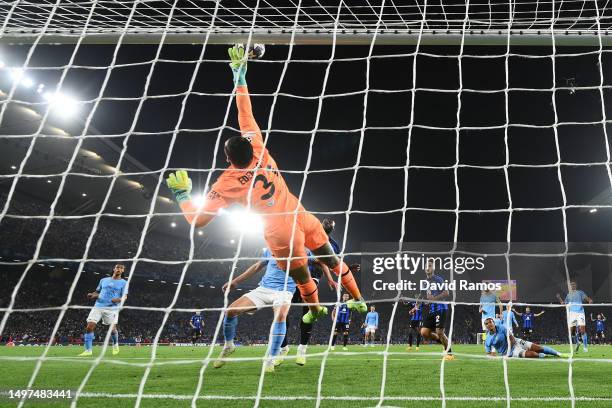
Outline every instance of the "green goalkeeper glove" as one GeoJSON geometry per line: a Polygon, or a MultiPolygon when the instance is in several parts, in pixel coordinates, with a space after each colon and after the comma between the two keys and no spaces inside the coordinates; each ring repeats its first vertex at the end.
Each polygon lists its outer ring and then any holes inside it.
{"type": "Polygon", "coordinates": [[[227,50],[231,61],[230,66],[232,69],[234,80],[235,86],[242,86],[246,85],[247,59],[245,55],[245,48],[241,45],[235,45],[227,50]]]}
{"type": "Polygon", "coordinates": [[[179,204],[185,201],[191,200],[192,181],[188,176],[188,172],[184,170],[180,170],[173,173],[167,178],[166,183],[168,187],[174,195],[176,199],[179,204]]]}

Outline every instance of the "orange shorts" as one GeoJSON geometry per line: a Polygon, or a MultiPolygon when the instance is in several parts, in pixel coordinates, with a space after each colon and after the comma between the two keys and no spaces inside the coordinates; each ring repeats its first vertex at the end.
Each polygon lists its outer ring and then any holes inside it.
{"type": "Polygon", "coordinates": [[[286,269],[287,265],[287,259],[291,258],[289,271],[295,269],[308,263],[306,248],[313,250],[320,248],[328,242],[328,237],[324,230],[320,221],[313,215],[302,208],[302,212],[297,214],[297,219],[295,223],[295,232],[293,236],[293,245],[290,244],[293,230],[294,220],[294,216],[290,215],[274,220],[270,220],[269,224],[265,227],[264,237],[268,246],[275,258],[280,268],[286,269]]]}

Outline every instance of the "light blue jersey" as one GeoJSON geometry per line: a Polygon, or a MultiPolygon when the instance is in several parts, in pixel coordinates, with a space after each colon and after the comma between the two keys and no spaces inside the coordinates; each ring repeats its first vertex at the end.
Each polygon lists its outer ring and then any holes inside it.
{"type": "Polygon", "coordinates": [[[482,310],[482,319],[491,318],[495,318],[495,312],[497,297],[496,293],[491,292],[489,293],[484,293],[481,295],[480,302],[482,310]]]}
{"type": "Polygon", "coordinates": [[[374,326],[378,327],[378,320],[379,316],[377,312],[368,312],[365,319],[365,322],[367,326],[374,326]]]}
{"type": "Polygon", "coordinates": [[[120,298],[127,295],[127,281],[123,279],[114,279],[111,276],[101,279],[96,290],[99,294],[94,307],[118,307],[119,303],[112,302],[112,298],[120,298]]]}
{"type": "Polygon", "coordinates": [[[512,327],[517,326],[518,326],[518,323],[516,319],[515,314],[513,311],[504,310],[502,314],[502,320],[506,327],[512,331],[512,327]]]}
{"type": "Polygon", "coordinates": [[[494,320],[496,329],[495,333],[490,332],[492,331],[487,331],[487,336],[485,342],[485,349],[488,354],[494,349],[500,354],[506,355],[508,351],[508,347],[507,330],[505,326],[501,320],[494,320]]]}
{"type": "MultiPolygon", "coordinates": [[[[262,261],[267,262],[266,272],[259,283],[259,286],[277,291],[283,291],[285,290],[293,293],[295,291],[296,287],[295,281],[290,277],[287,278],[287,284],[285,289],[286,271],[279,267],[271,252],[268,248],[264,248],[262,261]]],[[[307,254],[310,258],[313,254],[307,250],[307,254]]]]}
{"type": "Polygon", "coordinates": [[[584,313],[584,309],[583,304],[587,296],[582,290],[576,290],[574,291],[570,291],[567,295],[565,299],[565,303],[569,305],[569,311],[571,312],[584,313]]]}

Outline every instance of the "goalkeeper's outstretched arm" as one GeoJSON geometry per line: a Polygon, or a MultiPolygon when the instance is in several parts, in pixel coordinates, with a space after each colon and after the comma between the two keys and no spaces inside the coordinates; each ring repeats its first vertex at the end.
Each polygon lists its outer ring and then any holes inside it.
{"type": "Polygon", "coordinates": [[[199,228],[206,226],[216,215],[205,212],[195,204],[194,204],[191,196],[192,182],[185,170],[180,170],[173,173],[171,173],[166,181],[166,184],[173,194],[181,209],[187,221],[199,228]]]}
{"type": "Polygon", "coordinates": [[[240,129],[243,134],[248,137],[261,137],[260,129],[254,117],[246,80],[247,64],[247,59],[244,47],[237,45],[227,50],[231,61],[230,65],[233,75],[233,81],[236,88],[236,102],[238,110],[238,117],[240,129]],[[251,133],[248,135],[244,134],[251,133]]]}

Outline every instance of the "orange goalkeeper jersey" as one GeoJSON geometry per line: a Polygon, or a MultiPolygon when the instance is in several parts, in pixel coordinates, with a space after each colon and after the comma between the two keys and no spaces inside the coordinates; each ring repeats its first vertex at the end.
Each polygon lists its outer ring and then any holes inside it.
{"type": "Polygon", "coordinates": [[[222,174],[213,185],[207,196],[207,200],[202,209],[207,212],[213,213],[234,203],[238,203],[247,206],[249,202],[249,191],[252,181],[253,185],[250,195],[250,208],[264,215],[264,222],[266,226],[274,222],[284,222],[285,217],[291,217],[291,214],[281,215],[283,213],[293,213],[296,209],[303,210],[298,200],[289,190],[284,179],[278,170],[278,166],[264,145],[262,135],[253,115],[251,102],[246,86],[239,86],[236,90],[239,123],[242,136],[247,138],[251,142],[253,149],[253,161],[245,168],[241,169],[231,165],[222,174]]]}

